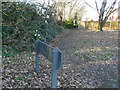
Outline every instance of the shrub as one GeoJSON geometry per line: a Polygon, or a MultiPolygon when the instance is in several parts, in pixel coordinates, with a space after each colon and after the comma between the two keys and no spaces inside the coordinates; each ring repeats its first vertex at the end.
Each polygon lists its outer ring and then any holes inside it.
{"type": "Polygon", "coordinates": [[[54,37],[62,31],[62,28],[58,25],[56,17],[54,8],[52,6],[41,4],[34,4],[23,2],[2,2],[2,16],[3,22],[2,29],[3,53],[5,55],[4,53],[6,52],[10,52],[10,50],[15,50],[13,51],[20,52],[26,50],[33,50],[35,45],[34,44],[37,38],[38,39],[39,39],[46,42],[50,42],[54,37]]]}
{"type": "Polygon", "coordinates": [[[74,21],[73,23],[74,19],[70,19],[65,21],[64,21],[62,25],[63,25],[64,28],[68,28],[69,29],[74,28],[74,21]]]}

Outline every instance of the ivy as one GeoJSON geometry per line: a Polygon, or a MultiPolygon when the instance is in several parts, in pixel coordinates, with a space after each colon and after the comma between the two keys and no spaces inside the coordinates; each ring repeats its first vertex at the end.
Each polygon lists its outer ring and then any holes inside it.
{"type": "MultiPolygon", "coordinates": [[[[30,50],[34,50],[34,46],[35,40],[39,39],[46,42],[50,42],[54,37],[62,31],[62,27],[58,25],[58,21],[56,18],[54,7],[48,5],[42,4],[35,4],[19,2],[2,2],[2,20],[3,18],[2,30],[3,52],[5,53],[5,50],[9,51],[14,50],[17,52],[19,52],[30,49],[30,50]]],[[[3,54],[5,55],[7,54],[3,54]]]]}

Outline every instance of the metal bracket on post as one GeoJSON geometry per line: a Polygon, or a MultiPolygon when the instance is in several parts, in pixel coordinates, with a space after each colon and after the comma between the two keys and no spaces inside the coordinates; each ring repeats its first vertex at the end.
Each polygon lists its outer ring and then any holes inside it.
{"type": "Polygon", "coordinates": [[[36,71],[37,73],[40,72],[40,65],[39,67],[40,63],[40,57],[39,59],[40,51],[40,41],[38,40],[36,40],[36,71]]]}
{"type": "Polygon", "coordinates": [[[52,75],[51,79],[52,77],[51,86],[52,88],[56,88],[57,84],[57,72],[58,74],[57,67],[58,57],[58,53],[59,49],[58,48],[54,48],[53,51],[54,52],[53,56],[53,60],[51,61],[53,61],[52,66],[52,75]]]}

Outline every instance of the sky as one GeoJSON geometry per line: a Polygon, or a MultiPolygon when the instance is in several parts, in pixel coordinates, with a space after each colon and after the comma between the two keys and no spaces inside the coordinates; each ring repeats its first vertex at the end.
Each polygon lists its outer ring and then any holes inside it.
{"type": "MultiPolygon", "coordinates": [[[[86,12],[82,19],[82,20],[86,20],[86,18],[90,18],[91,19],[96,20],[98,16],[97,12],[87,5],[85,3],[86,8],[86,12]]],[[[86,0],[87,2],[88,3],[92,6],[94,7],[95,6],[93,0],[86,0]]]]}
{"type": "MultiPolygon", "coordinates": [[[[86,12],[83,16],[82,20],[86,20],[86,18],[88,18],[94,20],[98,20],[98,15],[95,9],[94,11],[92,8],[85,4],[86,8],[86,12]]],[[[95,7],[95,5],[94,0],[86,0],[91,6],[95,7]]],[[[26,0],[27,1],[40,2],[46,1],[45,2],[47,3],[48,0],[26,0]]],[[[120,0],[117,0],[117,3],[115,7],[117,8],[118,7],[118,3],[120,0]]],[[[98,4],[99,6],[99,1],[98,4]]],[[[26,1],[24,0],[22,0],[24,1],[26,1]]],[[[50,0],[50,1],[51,1],[52,0],[50,0]]],[[[59,0],[57,0],[57,1],[58,1],[59,0]]],[[[100,1],[102,0],[99,0],[100,1]]],[[[97,0],[97,1],[98,1],[98,0],[97,0]]]]}
{"type": "MultiPolygon", "coordinates": [[[[90,7],[87,5],[86,6],[86,10],[87,10],[85,14],[82,19],[82,20],[86,20],[86,18],[89,18],[93,20],[98,20],[98,12],[97,14],[96,10],[94,10],[90,7]]],[[[95,5],[94,0],[86,0],[91,6],[95,7],[95,5]]],[[[117,2],[115,6],[116,9],[118,7],[118,3],[120,0],[117,0],[117,2]]],[[[98,3],[99,3],[100,2],[98,2],[98,3]]],[[[98,1],[98,0],[97,0],[97,1],[98,1]]]]}

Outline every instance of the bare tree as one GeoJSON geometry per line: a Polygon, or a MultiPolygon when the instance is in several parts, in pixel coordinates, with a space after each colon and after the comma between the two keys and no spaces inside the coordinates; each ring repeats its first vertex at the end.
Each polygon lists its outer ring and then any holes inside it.
{"type": "Polygon", "coordinates": [[[98,27],[100,31],[103,31],[103,28],[108,18],[116,9],[114,9],[115,3],[116,5],[117,0],[100,0],[96,1],[97,0],[94,0],[96,8],[95,6],[95,8],[88,3],[84,0],[86,4],[92,8],[92,9],[96,10],[99,15],[99,21],[98,19],[99,25],[99,27],[98,27]],[[99,1],[100,1],[101,5],[99,8],[98,3],[98,1],[99,1]]]}
{"type": "Polygon", "coordinates": [[[70,18],[74,18],[76,14],[77,11],[78,14],[76,15],[83,16],[80,14],[82,14],[84,10],[83,11],[84,7],[83,9],[83,5],[82,1],[84,0],[78,1],[80,0],[61,0],[57,1],[55,0],[51,0],[53,1],[53,5],[55,6],[57,13],[57,17],[58,15],[59,20],[63,21],[69,19],[70,18]]]}
{"type": "Polygon", "coordinates": [[[74,8],[76,5],[77,1],[76,1],[72,3],[70,3],[69,17],[70,18],[71,17],[71,13],[74,8]]]}
{"type": "Polygon", "coordinates": [[[56,10],[57,14],[58,17],[60,21],[64,21],[63,20],[65,16],[65,9],[68,4],[72,2],[71,1],[63,0],[58,1],[58,2],[54,0],[51,1],[53,1],[53,5],[56,10]]]}

